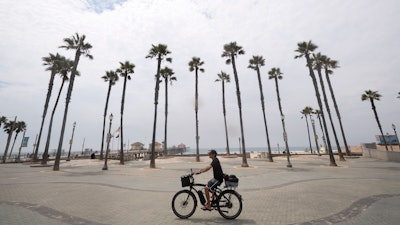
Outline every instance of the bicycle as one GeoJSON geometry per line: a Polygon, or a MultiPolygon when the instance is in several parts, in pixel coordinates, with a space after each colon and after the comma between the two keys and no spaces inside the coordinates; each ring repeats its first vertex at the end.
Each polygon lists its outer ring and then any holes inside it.
{"type": "MultiPolygon", "coordinates": [[[[184,189],[179,191],[173,196],[172,203],[172,210],[176,216],[182,219],[186,219],[192,216],[197,208],[198,198],[203,206],[206,202],[203,194],[202,189],[207,185],[194,182],[193,171],[189,174],[181,177],[182,187],[187,187],[190,189],[184,189]],[[195,192],[198,196],[196,198],[195,192]]],[[[217,187],[214,194],[212,194],[211,205],[211,210],[218,210],[219,214],[226,219],[232,220],[238,217],[242,210],[242,198],[240,194],[235,190],[238,185],[238,179],[233,175],[224,175],[225,186],[222,188],[217,187]]]]}

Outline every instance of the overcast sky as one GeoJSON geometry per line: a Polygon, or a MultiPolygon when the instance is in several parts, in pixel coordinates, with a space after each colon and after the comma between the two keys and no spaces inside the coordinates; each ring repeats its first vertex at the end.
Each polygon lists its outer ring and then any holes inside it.
{"type": "MultiPolygon", "coordinates": [[[[308,146],[306,125],[299,112],[306,106],[317,108],[315,93],[304,59],[294,59],[297,43],[310,40],[318,46],[317,51],[339,61],[340,68],[336,69],[331,77],[349,145],[358,145],[364,142],[374,142],[379,131],[369,102],[360,100],[364,91],[370,89],[379,92],[383,97],[376,104],[384,132],[393,133],[392,122],[400,128],[399,112],[400,102],[398,96],[400,80],[399,73],[400,2],[396,0],[356,0],[352,1],[338,0],[323,1],[317,0],[266,0],[262,1],[202,0],[106,0],[0,0],[0,114],[11,120],[16,116],[28,125],[27,134],[30,138],[29,145],[24,151],[32,151],[35,138],[39,130],[50,74],[42,64],[42,58],[50,53],[59,53],[73,60],[74,52],[58,48],[64,44],[62,40],[77,33],[86,35],[86,41],[92,45],[93,60],[81,57],[78,69],[81,73],[75,80],[65,133],[63,148],[68,150],[74,120],[77,124],[74,138],[73,151],[80,151],[85,138],[85,148],[100,149],[103,114],[108,84],[101,79],[105,71],[117,69],[120,63],[127,60],[136,65],[135,72],[127,85],[124,119],[124,138],[126,143],[141,142],[147,146],[151,142],[154,107],[154,77],[157,65],[155,60],[145,58],[152,44],[167,44],[174,62],[162,64],[173,69],[178,80],[169,89],[168,144],[172,146],[183,143],[195,149],[195,113],[194,109],[195,75],[189,71],[188,63],[194,55],[204,60],[204,73],[199,74],[199,126],[200,148],[225,148],[225,136],[222,111],[221,84],[214,81],[221,70],[233,76],[232,68],[221,56],[224,44],[234,41],[244,49],[247,54],[238,56],[236,63],[240,82],[245,139],[248,150],[252,147],[267,147],[256,72],[247,68],[252,55],[262,55],[266,60],[266,64],[261,70],[271,147],[283,146],[282,130],[274,82],[268,79],[268,71],[273,67],[279,67],[283,73],[283,79],[279,81],[280,92],[290,146],[308,146]]],[[[237,147],[240,134],[239,117],[234,80],[225,88],[230,147],[237,147]]],[[[122,82],[118,82],[112,89],[108,114],[114,113],[113,131],[119,127],[122,82]]],[[[50,149],[55,149],[58,144],[65,101],[65,88],[55,118],[50,149]]],[[[160,90],[156,140],[162,142],[164,134],[164,85],[160,90]]],[[[49,118],[61,81],[57,76],[39,151],[43,151],[49,118]]],[[[0,151],[4,151],[6,133],[0,132],[0,151]]],[[[332,112],[338,134],[340,134],[336,114],[332,112]]],[[[321,138],[321,132],[318,126],[317,132],[321,138]]]]}

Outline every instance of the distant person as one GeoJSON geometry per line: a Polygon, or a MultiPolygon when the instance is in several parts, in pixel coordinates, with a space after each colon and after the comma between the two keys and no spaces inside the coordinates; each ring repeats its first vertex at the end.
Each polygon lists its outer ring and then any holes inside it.
{"type": "Polygon", "coordinates": [[[91,155],[91,159],[95,159],[95,153],[92,153],[91,155]]]}
{"type": "Polygon", "coordinates": [[[211,210],[210,197],[210,191],[213,195],[215,193],[216,187],[220,185],[223,181],[223,172],[218,158],[217,157],[217,152],[214,150],[210,150],[208,154],[209,156],[212,160],[211,164],[200,170],[196,172],[196,174],[200,174],[209,170],[212,168],[213,170],[213,177],[208,183],[204,189],[206,198],[206,203],[204,207],[201,208],[204,210],[211,210]]]}

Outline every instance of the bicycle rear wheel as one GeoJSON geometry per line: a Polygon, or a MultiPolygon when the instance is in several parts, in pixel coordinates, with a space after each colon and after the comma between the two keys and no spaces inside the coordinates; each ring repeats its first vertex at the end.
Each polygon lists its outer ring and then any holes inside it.
{"type": "Polygon", "coordinates": [[[225,190],[219,195],[217,208],[220,215],[226,219],[233,219],[237,218],[240,214],[242,210],[242,201],[241,197],[236,191],[232,190],[225,190]]]}
{"type": "Polygon", "coordinates": [[[172,200],[172,209],[175,215],[180,218],[182,219],[186,219],[193,215],[196,209],[197,205],[197,199],[195,195],[190,191],[185,189],[180,191],[175,194],[172,200]]]}

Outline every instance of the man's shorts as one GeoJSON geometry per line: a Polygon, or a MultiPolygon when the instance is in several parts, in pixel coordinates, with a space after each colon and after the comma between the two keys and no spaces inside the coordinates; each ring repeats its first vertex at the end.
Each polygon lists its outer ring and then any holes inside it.
{"type": "Polygon", "coordinates": [[[220,185],[220,183],[217,179],[213,178],[212,179],[208,181],[207,187],[208,187],[211,193],[214,193],[216,188],[220,185]]]}

